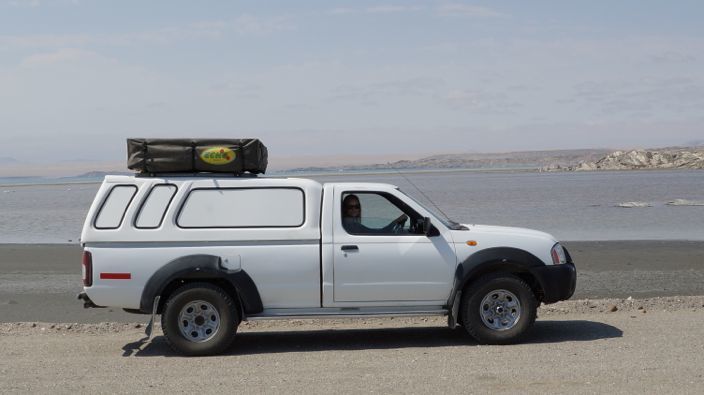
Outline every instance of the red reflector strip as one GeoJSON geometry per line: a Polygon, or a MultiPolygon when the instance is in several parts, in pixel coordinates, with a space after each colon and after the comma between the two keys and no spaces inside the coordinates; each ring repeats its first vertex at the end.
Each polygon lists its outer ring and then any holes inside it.
{"type": "Polygon", "coordinates": [[[101,273],[100,274],[100,279],[125,280],[127,280],[131,279],[131,273],[107,273],[103,272],[101,273]]]}

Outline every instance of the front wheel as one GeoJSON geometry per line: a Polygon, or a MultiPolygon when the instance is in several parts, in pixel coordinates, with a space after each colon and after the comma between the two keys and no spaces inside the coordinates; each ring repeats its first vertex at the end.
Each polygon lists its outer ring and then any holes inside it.
{"type": "Polygon", "coordinates": [[[191,283],[183,286],[175,291],[169,298],[165,305],[161,319],[162,323],[162,329],[169,345],[177,352],[187,355],[210,355],[220,353],[226,350],[233,342],[239,321],[239,314],[235,303],[232,298],[221,288],[209,283],[191,283]]]}
{"type": "Polygon", "coordinates": [[[464,294],[461,308],[463,325],[467,333],[483,344],[505,344],[517,342],[530,328],[536,319],[538,303],[530,287],[521,279],[510,274],[490,274],[474,282],[464,294]]]}

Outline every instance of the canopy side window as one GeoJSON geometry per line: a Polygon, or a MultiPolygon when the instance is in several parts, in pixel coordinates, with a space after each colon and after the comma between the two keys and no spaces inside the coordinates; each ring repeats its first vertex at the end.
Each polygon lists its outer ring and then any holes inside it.
{"type": "Polygon", "coordinates": [[[177,191],[177,187],[172,184],[158,184],[153,187],[144,201],[137,215],[135,222],[135,227],[141,229],[154,229],[159,228],[162,224],[167,210],[177,191]]]}
{"type": "Polygon", "coordinates": [[[124,218],[126,211],[135,195],[138,188],[134,185],[115,185],[110,191],[105,199],[94,220],[94,228],[102,230],[116,229],[120,227],[124,218]]]}

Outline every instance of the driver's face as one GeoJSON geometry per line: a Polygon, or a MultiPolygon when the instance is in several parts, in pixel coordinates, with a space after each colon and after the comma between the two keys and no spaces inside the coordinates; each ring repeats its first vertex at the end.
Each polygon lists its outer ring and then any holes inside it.
{"type": "Polygon", "coordinates": [[[358,200],[354,199],[348,199],[345,205],[344,209],[347,216],[352,217],[359,217],[360,215],[361,210],[361,206],[358,200]]]}

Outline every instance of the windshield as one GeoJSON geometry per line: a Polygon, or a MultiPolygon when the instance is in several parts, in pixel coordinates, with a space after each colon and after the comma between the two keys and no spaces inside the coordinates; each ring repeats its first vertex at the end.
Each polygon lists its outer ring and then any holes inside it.
{"type": "Polygon", "coordinates": [[[428,207],[422,203],[417,199],[411,195],[405,192],[399,188],[397,188],[400,192],[407,196],[419,205],[429,212],[438,220],[450,229],[455,230],[467,230],[468,228],[462,225],[457,222],[453,221],[437,212],[437,210],[428,207]]]}

